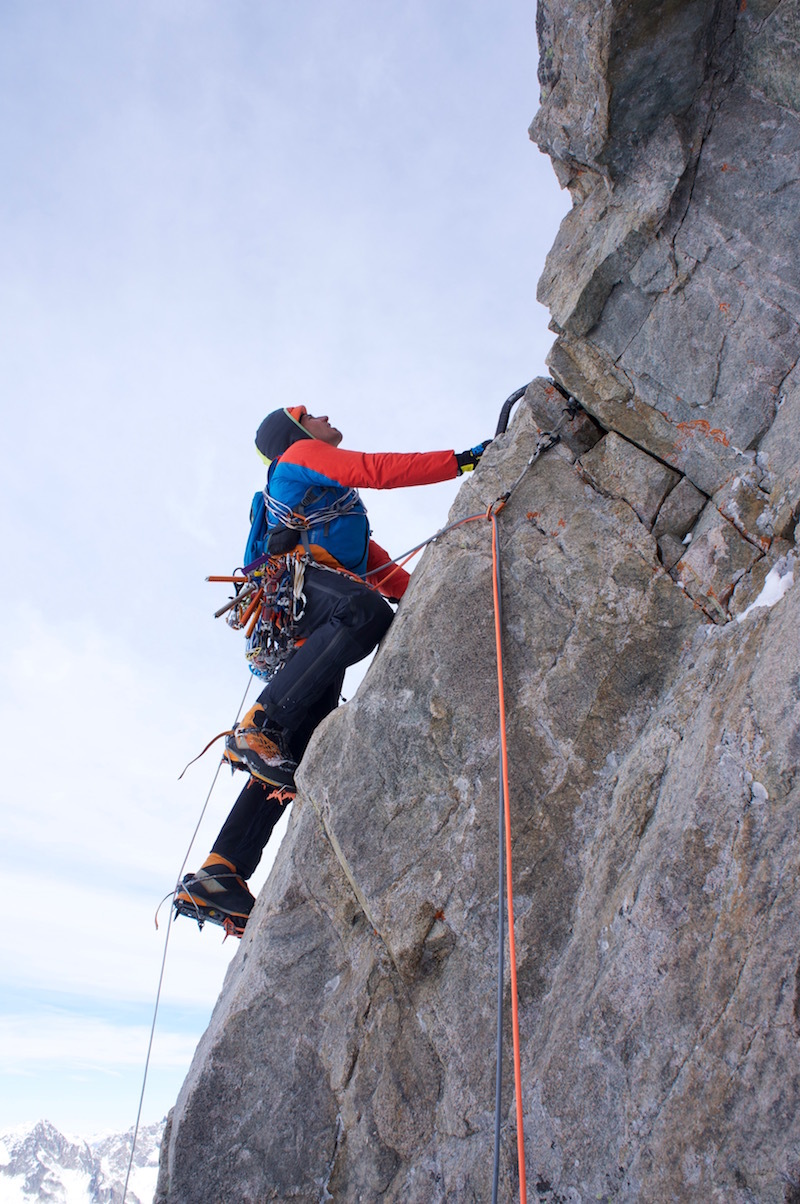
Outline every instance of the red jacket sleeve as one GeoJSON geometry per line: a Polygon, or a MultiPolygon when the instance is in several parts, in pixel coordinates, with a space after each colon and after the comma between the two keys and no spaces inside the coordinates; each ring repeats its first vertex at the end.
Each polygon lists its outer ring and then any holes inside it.
{"type": "Polygon", "coordinates": [[[282,461],[308,468],[338,482],[345,487],[387,489],[436,483],[455,478],[459,473],[454,451],[437,451],[425,453],[367,453],[345,450],[317,440],[297,440],[281,457],[282,461]]]}
{"type": "Polygon", "coordinates": [[[368,549],[367,568],[367,575],[373,570],[386,566],[379,572],[375,572],[367,578],[386,597],[399,599],[403,596],[410,580],[410,576],[405,569],[391,563],[389,554],[379,545],[374,540],[370,540],[368,549]]]}

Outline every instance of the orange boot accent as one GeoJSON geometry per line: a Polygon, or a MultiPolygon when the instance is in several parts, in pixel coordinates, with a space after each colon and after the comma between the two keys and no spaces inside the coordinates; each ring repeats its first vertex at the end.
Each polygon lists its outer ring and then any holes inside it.
{"type": "Polygon", "coordinates": [[[215,853],[211,853],[202,864],[201,869],[209,869],[215,866],[222,865],[232,872],[237,873],[237,867],[227,859],[215,853]]]}

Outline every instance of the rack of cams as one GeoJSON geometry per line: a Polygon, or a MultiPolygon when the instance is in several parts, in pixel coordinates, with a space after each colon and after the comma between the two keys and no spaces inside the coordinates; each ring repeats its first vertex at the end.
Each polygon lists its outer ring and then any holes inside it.
{"type": "Polygon", "coordinates": [[[251,670],[258,677],[269,680],[280,667],[297,644],[294,634],[295,625],[305,611],[306,599],[303,590],[305,562],[297,553],[278,557],[261,557],[251,565],[228,576],[209,576],[208,581],[234,584],[235,594],[214,614],[215,619],[225,615],[227,624],[235,630],[244,632],[246,642],[245,655],[251,670]]]}

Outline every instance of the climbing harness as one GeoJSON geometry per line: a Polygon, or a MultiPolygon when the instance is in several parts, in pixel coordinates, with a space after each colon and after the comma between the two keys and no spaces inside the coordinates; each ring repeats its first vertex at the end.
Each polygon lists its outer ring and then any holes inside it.
{"type": "MultiPolygon", "coordinates": [[[[316,559],[301,546],[282,556],[262,556],[251,564],[229,576],[213,575],[206,578],[209,583],[233,583],[237,593],[215,612],[215,619],[227,614],[227,623],[233,630],[243,630],[246,638],[245,655],[252,673],[269,682],[303,640],[296,635],[296,625],[303,618],[307,601],[304,589],[306,572],[310,568],[347,577],[363,585],[365,578],[346,569],[316,559]]],[[[444,532],[438,532],[409,553],[366,574],[367,578],[384,568],[400,568],[414,553],[444,532]]],[[[366,584],[377,592],[376,587],[367,579],[366,584]]]]}

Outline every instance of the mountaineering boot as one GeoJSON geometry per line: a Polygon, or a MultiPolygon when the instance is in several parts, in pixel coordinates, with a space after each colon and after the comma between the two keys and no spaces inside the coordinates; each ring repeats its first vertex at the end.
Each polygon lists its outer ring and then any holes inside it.
{"type": "Polygon", "coordinates": [[[282,729],[270,725],[263,707],[257,702],[225,739],[225,758],[236,768],[246,768],[255,778],[275,787],[289,798],[295,793],[294,773],[298,765],[291,757],[286,746],[284,733],[282,729]]]}
{"type": "Polygon", "coordinates": [[[237,873],[233,863],[213,853],[197,872],[186,874],[175,896],[174,903],[176,913],[194,918],[201,926],[206,919],[223,926],[228,931],[241,935],[255,901],[244,880],[237,873]]]}

